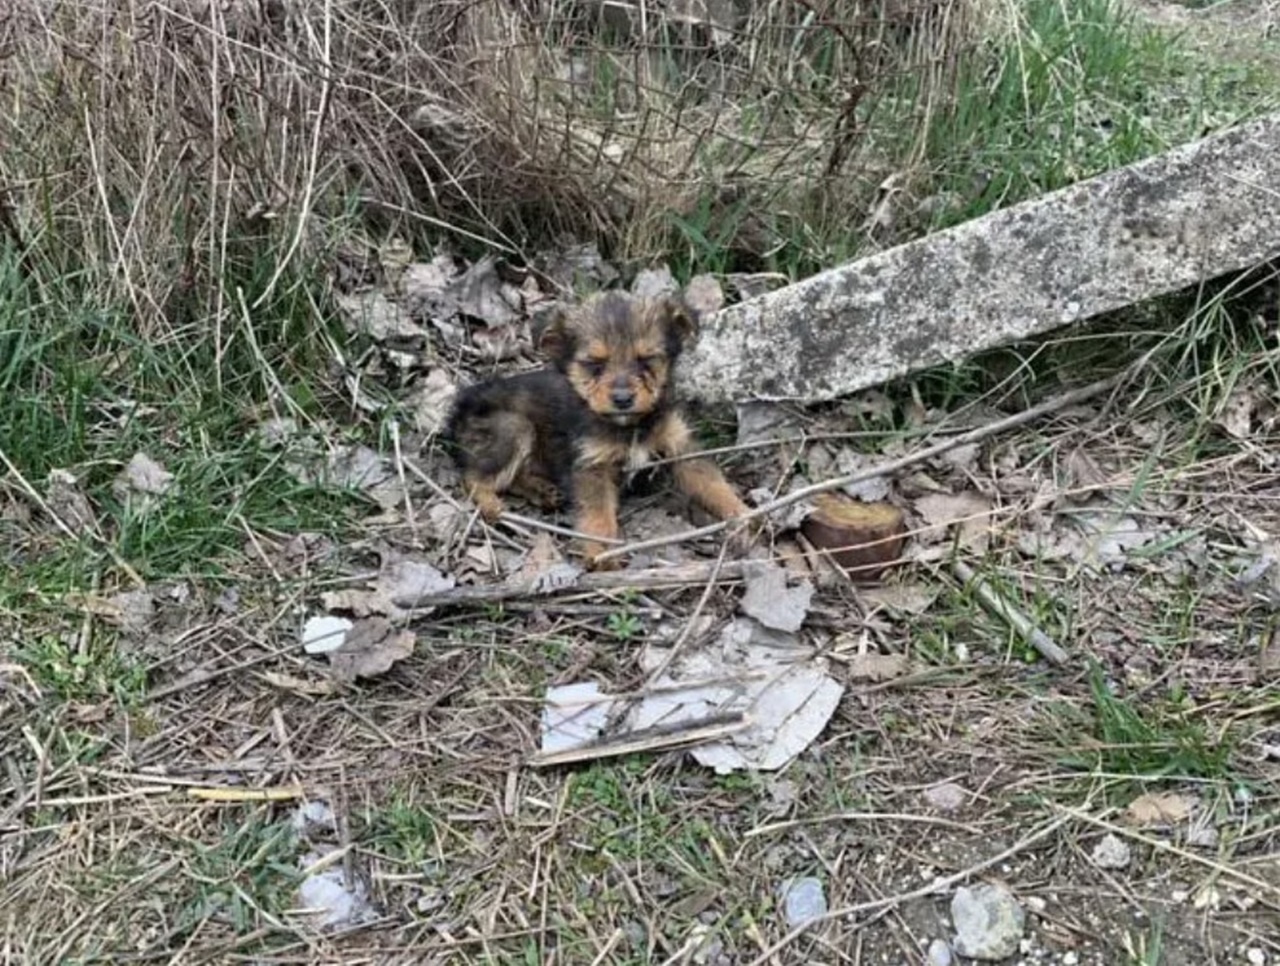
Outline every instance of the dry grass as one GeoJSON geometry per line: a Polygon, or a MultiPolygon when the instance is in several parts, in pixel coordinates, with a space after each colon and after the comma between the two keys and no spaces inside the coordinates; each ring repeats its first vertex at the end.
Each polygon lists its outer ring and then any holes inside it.
{"type": "Polygon", "coordinates": [[[7,107],[0,125],[0,189],[9,233],[67,272],[82,260],[100,276],[104,297],[126,297],[153,329],[182,307],[224,308],[223,278],[255,245],[270,241],[278,264],[326,249],[356,212],[376,234],[393,225],[413,236],[451,235],[521,253],[561,232],[602,239],[622,255],[648,257],[665,251],[673,217],[751,206],[802,215],[819,196],[853,222],[867,199],[851,182],[874,183],[885,175],[863,164],[867,118],[885,78],[913,70],[924,109],[947,96],[948,72],[972,19],[968,2],[907,5],[891,15],[853,2],[759,4],[745,17],[709,23],[627,4],[550,3],[536,9],[494,0],[399,4],[330,0],[283,3],[144,2],[59,4],[21,0],[0,21],[0,85],[7,107]]]}
{"type": "MultiPolygon", "coordinates": [[[[1170,371],[1105,408],[1073,412],[997,442],[966,470],[930,465],[932,481],[983,490],[999,504],[1000,535],[974,563],[1077,655],[1091,657],[1134,718],[1110,704],[1083,662],[1049,673],[945,571],[920,563],[909,574],[940,596],[923,615],[873,611],[855,627],[873,649],[912,656],[918,672],[880,685],[848,679],[849,693],[821,740],[781,775],[716,777],[675,754],[545,771],[527,768],[545,685],[591,677],[622,689],[642,679],[635,652],[657,621],[687,622],[704,588],[441,611],[415,623],[418,652],[381,678],[343,688],[298,647],[298,616],[389,548],[437,556],[450,571],[524,537],[472,531],[469,542],[437,542],[427,522],[439,492],[415,487],[416,522],[370,512],[351,497],[305,491],[245,440],[265,415],[294,414],[336,438],[381,431],[347,399],[322,297],[332,252],[398,231],[426,248],[441,237],[527,256],[558,232],[597,237],[620,258],[646,259],[703,238],[705,260],[741,266],[791,234],[816,262],[833,259],[835,231],[856,235],[887,173],[899,193],[924,163],[926,122],[955,108],[956,59],[973,39],[1022,28],[971,2],[910,5],[906,13],[848,1],[750,4],[740,23],[616,3],[606,24],[596,3],[142,2],[62,4],[15,0],[0,15],[0,231],[23,264],[0,260],[0,448],[40,493],[50,466],[73,465],[85,480],[102,530],[81,544],[64,538],[11,473],[0,492],[0,962],[685,962],[708,940],[708,962],[916,962],[923,941],[947,934],[947,897],[919,893],[936,876],[1005,879],[1027,903],[1038,948],[1086,962],[1217,963],[1247,944],[1279,955],[1275,769],[1277,685],[1258,657],[1272,634],[1274,602],[1235,587],[1252,526],[1276,534],[1272,423],[1260,412],[1248,439],[1225,438],[1212,425],[1243,385],[1264,399],[1276,356],[1270,328],[1193,310],[1164,358],[1170,371]],[[1019,532],[1057,520],[1048,507],[1094,492],[1203,536],[1204,562],[1152,552],[1117,573],[1092,574],[1024,555],[1019,532]],[[330,803],[343,871],[369,884],[380,918],[343,936],[321,932],[298,908],[296,885],[307,847],[290,827],[298,795],[330,803]],[[1186,827],[1121,831],[1136,849],[1127,871],[1097,870],[1088,853],[1125,803],[1146,786],[1198,792],[1218,845],[1191,845],[1186,827]],[[150,518],[115,503],[110,481],[135,448],[167,456],[183,492],[150,518]],[[837,918],[794,936],[778,913],[777,884],[802,873],[820,876],[837,918]],[[105,544],[146,578],[159,608],[142,633],[126,631],[101,599],[129,585],[105,544]],[[921,793],[947,779],[965,786],[966,804],[944,816],[921,793]]],[[[1014,358],[996,397],[984,366],[923,377],[871,439],[916,445],[902,428],[932,405],[927,430],[956,429],[945,413],[1006,406],[1034,388],[1030,372],[1089,370],[1089,354],[1064,341],[1057,366],[1014,358]]],[[[810,625],[829,644],[868,610],[843,588],[824,590],[810,625]]],[[[796,468],[767,449],[735,463],[734,478],[776,484],[796,468]]],[[[721,585],[708,594],[707,615],[731,614],[738,591],[721,585]]],[[[832,433],[866,430],[858,415],[825,412],[832,433]]],[[[448,485],[447,469],[428,452],[428,472],[448,485]]],[[[1118,342],[1091,335],[1110,357],[1118,342]]]]}
{"type": "MultiPolygon", "coordinates": [[[[134,953],[151,962],[271,961],[685,963],[707,942],[723,963],[914,962],[928,939],[947,935],[948,891],[928,893],[931,881],[1005,881],[1026,905],[1036,947],[1086,963],[1230,961],[1224,952],[1252,946],[1275,954],[1280,905],[1274,764],[1276,679],[1257,664],[1273,605],[1236,583],[1251,527],[1280,533],[1266,448],[1201,435],[1183,400],[1225,391],[1216,372],[1163,393],[1158,382],[997,439],[969,467],[927,466],[934,483],[989,492],[999,503],[997,536],[974,561],[1074,655],[1064,670],[1025,663],[1024,646],[945,573],[922,562],[901,576],[940,595],[923,615],[873,610],[855,632],[878,651],[910,655],[916,671],[890,683],[845,679],[850,692],[819,742],[780,775],[716,777],[675,753],[550,771],[526,768],[545,685],[591,677],[623,690],[641,680],[636,651],[659,621],[680,626],[698,605],[702,588],[439,612],[415,623],[417,654],[383,677],[341,690],[296,646],[296,606],[368,569],[372,547],[423,553],[421,526],[389,521],[338,549],[261,533],[225,581],[241,591],[234,612],[220,613],[214,585],[188,581],[194,596],[165,605],[144,639],[62,606],[5,617],[23,660],[5,667],[0,730],[10,801],[0,813],[0,930],[9,962],[89,962],[134,953]],[[1122,572],[1097,572],[1027,558],[1020,535],[1053,526],[1091,495],[1105,494],[1138,516],[1200,537],[1132,556],[1122,572]],[[321,836],[378,901],[379,919],[343,936],[314,930],[292,892],[305,847],[290,829],[298,793],[330,804],[339,821],[321,836]],[[99,682],[72,674],[31,644],[87,638],[146,668],[150,691],[132,690],[121,671],[99,682]],[[775,890],[792,875],[818,875],[837,918],[798,933],[781,921],[775,890]],[[1202,805],[1195,823],[1152,828],[1127,824],[1122,809],[1148,788],[1196,794],[1202,805]],[[1108,831],[1135,849],[1127,870],[1099,870],[1088,856],[1108,831]],[[965,788],[964,805],[950,813],[928,805],[924,792],[947,780],[965,788]],[[1130,715],[1108,711],[1089,662],[1130,715]],[[1192,827],[1213,828],[1216,845],[1190,842],[1192,827]],[[191,789],[217,789],[223,801],[193,798],[191,789]],[[254,801],[262,790],[280,790],[282,801],[254,801]],[[617,613],[637,618],[620,639],[617,613]]],[[[838,661],[853,617],[845,591],[833,585],[819,595],[809,626],[838,661]]],[[[427,544],[444,568],[461,573],[468,546],[427,544]]],[[[710,593],[706,614],[729,615],[739,593],[727,585],[710,593]]],[[[735,470],[738,479],[777,471],[768,453],[735,470]]],[[[831,413],[811,427],[817,437],[850,425],[831,413]]],[[[1231,382],[1255,386],[1265,355],[1231,382]]],[[[427,473],[446,480],[445,465],[428,456],[427,473]]]]}

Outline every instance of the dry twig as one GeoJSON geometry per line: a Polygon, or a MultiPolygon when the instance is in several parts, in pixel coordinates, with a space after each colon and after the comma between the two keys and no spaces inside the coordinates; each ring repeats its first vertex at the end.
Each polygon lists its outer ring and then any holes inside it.
{"type": "Polygon", "coordinates": [[[1062,410],[1113,389],[1134,373],[1134,366],[1112,376],[1066,392],[1025,410],[938,442],[933,445],[874,467],[870,467],[804,487],[759,507],[740,517],[676,534],[648,539],[606,551],[597,558],[602,561],[671,544],[687,542],[716,534],[730,527],[738,528],[753,520],[820,494],[897,472],[940,455],[952,449],[980,441],[997,434],[1026,424],[1048,414],[1062,410]]]}

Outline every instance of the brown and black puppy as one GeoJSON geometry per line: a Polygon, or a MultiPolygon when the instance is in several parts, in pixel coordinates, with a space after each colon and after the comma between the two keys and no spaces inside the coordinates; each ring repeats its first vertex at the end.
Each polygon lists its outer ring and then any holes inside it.
{"type": "MultiPolygon", "coordinates": [[[[452,442],[468,494],[488,520],[502,512],[501,492],[516,492],[547,508],[571,503],[576,511],[575,529],[588,536],[580,549],[591,565],[607,545],[589,537],[616,539],[619,492],[623,476],[659,459],[686,456],[695,450],[692,433],[673,396],[672,369],[681,352],[697,332],[696,314],[678,297],[643,299],[607,291],[552,316],[537,336],[538,346],[555,368],[484,382],[460,392],[445,435],[452,442]]],[[[731,519],[749,509],[709,458],[692,458],[672,464],[677,486],[719,519],[731,519]]]]}

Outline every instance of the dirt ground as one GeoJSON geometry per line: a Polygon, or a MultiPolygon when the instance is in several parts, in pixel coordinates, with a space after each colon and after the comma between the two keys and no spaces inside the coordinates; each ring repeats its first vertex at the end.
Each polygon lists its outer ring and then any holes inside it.
{"type": "MultiPolygon", "coordinates": [[[[698,651],[744,612],[744,579],[719,561],[721,535],[654,548],[632,561],[637,569],[683,568],[670,585],[631,590],[573,585],[477,600],[463,592],[548,574],[560,561],[535,522],[487,527],[468,512],[452,464],[434,441],[406,436],[385,459],[347,448],[337,475],[365,491],[362,527],[343,541],[315,534],[250,533],[231,576],[108,589],[65,607],[41,599],[39,625],[0,610],[4,641],[26,657],[0,662],[0,730],[6,800],[0,798],[0,963],[450,963],[945,964],[955,933],[951,903],[962,886],[1001,885],[1025,915],[1006,963],[1268,964],[1280,962],[1280,688],[1280,484],[1276,472],[1278,398],[1271,356],[1279,321],[1274,291],[1248,323],[1239,369],[1174,386],[1139,371],[1120,388],[850,488],[903,510],[911,532],[902,558],[878,586],[855,585],[820,562],[790,582],[814,587],[794,642],[842,692],[820,734],[779,770],[716,772],[678,748],[538,768],[547,688],[586,680],[627,696],[651,688],[646,648],[658,641],[698,651]],[[306,620],[341,615],[368,636],[348,667],[302,646],[306,620]],[[819,880],[826,913],[805,924],[787,918],[779,889],[795,876],[819,880]],[[107,639],[122,664],[96,668],[67,657],[107,639]],[[1037,653],[1019,619],[1067,651],[1060,665],[1037,653]],[[391,571],[426,580],[410,601],[394,599],[391,571]],[[976,571],[1002,614],[956,563],[976,571]]],[[[847,405],[782,414],[765,434],[746,434],[727,413],[697,411],[697,428],[737,486],[760,500],[985,426],[1027,401],[1000,397],[998,373],[980,402],[950,407],[945,392],[864,393],[847,405]]],[[[1258,57],[1275,57],[1276,5],[1142,3],[1142,13],[1227,47],[1248,32],[1258,57]]],[[[631,539],[678,533],[704,522],[662,483],[625,501],[622,525],[631,539]]],[[[0,495],[0,536],[15,562],[58,540],[20,501],[0,495]]],[[[439,409],[453,374],[417,385],[412,405],[439,409]]],[[[1043,399],[1076,383],[1068,360],[1043,399]]],[[[785,526],[760,554],[782,558],[785,526]]]]}

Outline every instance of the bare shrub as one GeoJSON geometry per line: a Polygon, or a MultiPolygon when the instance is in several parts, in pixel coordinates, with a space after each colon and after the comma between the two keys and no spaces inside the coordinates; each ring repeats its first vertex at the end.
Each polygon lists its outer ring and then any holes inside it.
{"type": "Polygon", "coordinates": [[[89,265],[112,294],[130,299],[144,321],[169,319],[179,304],[219,310],[241,260],[270,243],[276,267],[314,250],[336,218],[359,213],[373,232],[422,229],[522,254],[560,233],[595,237],[620,256],[653,256],[671,243],[674,221],[716,227],[722,246],[762,257],[781,232],[802,231],[813,218],[858,220],[894,155],[867,133],[875,108],[891,90],[927,111],[947,96],[949,67],[968,32],[974,0],[551,0],[87,0],[15,0],[0,20],[0,202],[0,229],[63,272],[89,265]]]}

